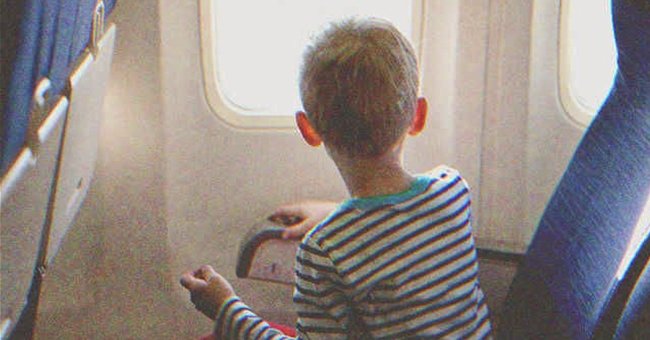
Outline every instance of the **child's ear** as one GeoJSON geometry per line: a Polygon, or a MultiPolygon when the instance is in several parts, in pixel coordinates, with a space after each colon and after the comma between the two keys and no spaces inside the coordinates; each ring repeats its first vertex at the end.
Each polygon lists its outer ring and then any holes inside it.
{"type": "Polygon", "coordinates": [[[304,111],[298,111],[296,114],[296,122],[299,130],[303,138],[309,146],[318,147],[323,142],[320,136],[313,127],[309,121],[304,111]]]}
{"type": "Polygon", "coordinates": [[[420,133],[424,128],[426,121],[427,114],[428,110],[428,103],[424,97],[419,97],[417,100],[415,113],[412,120],[410,128],[408,132],[410,135],[414,136],[420,133]]]}

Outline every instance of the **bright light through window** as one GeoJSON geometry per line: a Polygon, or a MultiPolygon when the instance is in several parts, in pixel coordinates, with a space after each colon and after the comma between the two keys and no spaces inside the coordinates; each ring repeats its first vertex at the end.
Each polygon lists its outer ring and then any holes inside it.
{"type": "Polygon", "coordinates": [[[248,115],[292,115],[302,107],[299,97],[298,84],[298,74],[303,52],[311,37],[326,27],[329,22],[352,16],[369,16],[385,18],[393,23],[407,37],[411,38],[412,22],[412,1],[396,0],[244,0],[214,0],[214,28],[216,32],[215,47],[218,85],[223,99],[241,114],[248,115]]]}
{"type": "Polygon", "coordinates": [[[588,115],[594,115],[608,95],[617,69],[616,62],[617,57],[611,15],[611,0],[563,0],[563,33],[562,52],[563,74],[566,78],[562,79],[569,93],[564,99],[573,101],[573,109],[580,109],[588,115]]]}

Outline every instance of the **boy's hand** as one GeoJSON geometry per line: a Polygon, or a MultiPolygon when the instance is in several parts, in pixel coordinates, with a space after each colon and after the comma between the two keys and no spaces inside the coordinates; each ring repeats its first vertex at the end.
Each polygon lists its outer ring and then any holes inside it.
{"type": "Polygon", "coordinates": [[[205,265],[194,271],[184,273],[180,278],[180,282],[182,286],[189,290],[191,298],[195,308],[211,319],[215,320],[218,310],[223,303],[228,299],[236,295],[231,285],[209,265],[205,265]]]}
{"type": "Polygon", "coordinates": [[[300,238],[334,211],[338,204],[334,202],[326,201],[306,201],[298,203],[282,206],[277,209],[271,216],[271,219],[285,217],[297,216],[301,218],[301,221],[287,227],[282,236],[285,239],[296,238],[300,238]]]}

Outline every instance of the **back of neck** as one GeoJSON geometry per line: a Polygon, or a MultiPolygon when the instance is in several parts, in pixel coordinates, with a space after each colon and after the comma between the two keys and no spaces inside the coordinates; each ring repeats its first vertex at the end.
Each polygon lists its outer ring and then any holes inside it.
{"type": "Polygon", "coordinates": [[[336,161],[337,166],[351,196],[354,197],[368,197],[400,193],[409,189],[414,179],[402,166],[401,157],[398,155],[394,157],[385,157],[374,159],[344,159],[336,161]]]}

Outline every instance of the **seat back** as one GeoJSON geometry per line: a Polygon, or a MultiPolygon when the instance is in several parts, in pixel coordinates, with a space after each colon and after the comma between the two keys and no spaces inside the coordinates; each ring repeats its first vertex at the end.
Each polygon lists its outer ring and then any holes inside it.
{"type": "Polygon", "coordinates": [[[645,0],[614,0],[612,4],[615,35],[618,52],[618,72],[611,93],[585,134],[545,210],[525,258],[516,275],[509,292],[498,332],[503,339],[591,339],[619,283],[621,268],[626,269],[626,254],[636,243],[631,240],[639,228],[647,228],[640,220],[650,192],[650,42],[650,4],[645,0]]]}
{"type": "Polygon", "coordinates": [[[646,234],[650,226],[650,203],[646,205],[645,216],[642,224],[646,233],[645,238],[626,270],[618,286],[613,293],[608,307],[602,316],[594,337],[598,339],[646,339],[650,338],[650,296],[650,237],[646,234]]]}
{"type": "MultiPolygon", "coordinates": [[[[0,115],[0,174],[4,175],[16,159],[25,141],[30,118],[31,101],[37,82],[44,77],[50,78],[52,85],[49,95],[54,96],[62,93],[66,85],[67,79],[78,59],[87,47],[90,40],[90,33],[92,29],[93,13],[97,0],[66,1],[62,0],[5,0],[3,6],[7,10],[8,19],[3,29],[10,43],[7,50],[3,51],[3,60],[11,62],[2,73],[8,77],[3,82],[7,95],[3,99],[3,109],[0,115]]],[[[104,0],[106,14],[111,12],[115,4],[115,0],[104,0]]]]}
{"type": "Polygon", "coordinates": [[[613,333],[615,339],[650,339],[650,260],[646,257],[642,273],[640,274],[625,304],[618,323],[613,333]]]}
{"type": "MultiPolygon", "coordinates": [[[[42,275],[47,263],[58,246],[62,237],[61,232],[55,234],[55,242],[49,242],[54,216],[54,199],[59,177],[65,177],[66,169],[61,166],[61,151],[64,139],[72,129],[69,117],[69,108],[80,101],[79,94],[73,103],[71,72],[77,65],[81,56],[86,55],[97,8],[101,8],[105,17],[114,8],[115,0],[103,0],[102,4],[95,0],[7,0],[0,3],[1,14],[10,17],[2,21],[2,64],[0,130],[0,338],[5,338],[15,327],[29,303],[36,304],[37,298],[30,296],[30,290],[42,275]]],[[[74,144],[91,145],[91,140],[81,141],[75,140],[74,144]]],[[[80,200],[71,209],[70,217],[78,209],[80,200]]],[[[101,90],[96,96],[104,96],[101,90]]]]}

